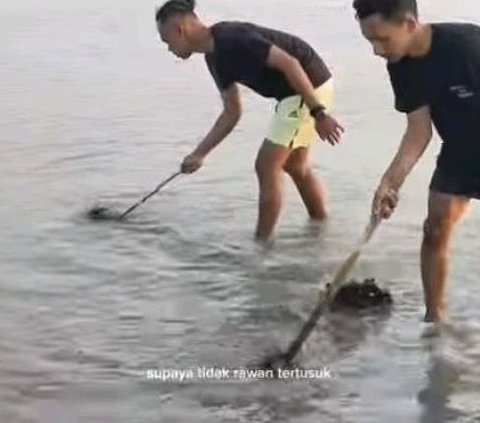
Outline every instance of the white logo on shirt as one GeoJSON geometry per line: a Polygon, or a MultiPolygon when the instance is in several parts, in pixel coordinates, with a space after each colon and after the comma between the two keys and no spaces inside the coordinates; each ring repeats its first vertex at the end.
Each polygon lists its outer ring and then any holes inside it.
{"type": "Polygon", "coordinates": [[[469,98],[475,95],[476,94],[467,87],[468,86],[462,85],[454,85],[456,86],[451,86],[450,89],[451,92],[456,94],[458,98],[465,99],[465,98],[469,98]]]}

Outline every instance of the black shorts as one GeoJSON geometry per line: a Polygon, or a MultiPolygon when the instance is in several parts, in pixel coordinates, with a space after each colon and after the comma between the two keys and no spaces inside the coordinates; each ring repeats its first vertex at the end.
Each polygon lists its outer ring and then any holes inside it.
{"type": "Polygon", "coordinates": [[[469,198],[480,199],[480,170],[474,173],[457,170],[454,171],[445,169],[441,165],[437,165],[430,183],[430,190],[437,192],[467,197],[469,198]]]}

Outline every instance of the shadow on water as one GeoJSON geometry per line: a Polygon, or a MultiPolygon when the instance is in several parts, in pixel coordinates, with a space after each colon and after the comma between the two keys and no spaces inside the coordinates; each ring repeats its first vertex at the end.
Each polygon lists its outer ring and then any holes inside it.
{"type": "MultiPolygon", "coordinates": [[[[175,268],[182,274],[182,285],[174,285],[183,302],[194,301],[192,308],[182,309],[184,319],[195,318],[195,331],[185,329],[182,336],[175,339],[165,338],[165,343],[175,342],[176,356],[162,356],[162,367],[246,369],[269,352],[285,348],[298,332],[314,306],[318,295],[318,269],[314,266],[305,266],[305,252],[313,249],[307,244],[318,245],[315,239],[302,242],[289,239],[286,245],[265,250],[243,239],[213,240],[200,243],[189,239],[178,229],[173,240],[168,237],[163,245],[176,260],[175,268]]],[[[201,380],[155,384],[151,381],[140,381],[139,386],[143,392],[153,393],[169,399],[161,408],[174,417],[179,410],[200,405],[206,419],[215,417],[227,421],[281,422],[291,420],[292,416],[311,416],[319,413],[319,401],[334,396],[333,387],[336,383],[334,379],[292,380],[288,381],[252,379],[246,380],[201,380]]],[[[391,313],[332,312],[322,318],[297,360],[298,369],[320,370],[327,364],[333,369],[347,355],[354,353],[368,337],[379,337],[391,313]]],[[[138,219],[122,226],[122,230],[133,233],[156,232],[155,226],[138,219]]],[[[158,363],[142,362],[142,368],[158,367],[158,363]]],[[[168,332],[167,327],[160,330],[168,332]]]]}
{"type": "MultiPolygon", "coordinates": [[[[201,388],[183,385],[183,394],[192,400],[200,403],[204,409],[214,414],[219,413],[258,422],[289,421],[294,417],[309,416],[318,414],[318,406],[314,403],[334,395],[335,376],[334,369],[337,363],[346,356],[353,353],[370,337],[379,337],[390,316],[390,312],[375,313],[359,312],[332,312],[321,319],[318,326],[292,368],[320,373],[327,363],[334,379],[307,379],[287,380],[254,378],[242,382],[238,381],[202,383],[201,388]],[[241,389],[244,384],[248,389],[241,389]]],[[[296,335],[304,320],[308,306],[305,299],[301,311],[286,302],[282,305],[275,304],[272,300],[268,305],[258,299],[264,295],[263,291],[255,301],[255,294],[248,296],[246,302],[232,309],[224,322],[210,335],[210,352],[203,356],[202,365],[232,369],[242,369],[251,368],[252,362],[263,357],[266,351],[278,349],[278,343],[284,344],[296,335]]]]}

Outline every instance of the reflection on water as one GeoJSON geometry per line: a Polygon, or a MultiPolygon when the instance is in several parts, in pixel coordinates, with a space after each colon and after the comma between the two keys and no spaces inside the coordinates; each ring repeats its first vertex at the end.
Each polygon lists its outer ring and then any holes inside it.
{"type": "Polygon", "coordinates": [[[480,387],[480,375],[478,371],[478,352],[471,351],[475,348],[472,338],[467,334],[467,339],[464,333],[458,333],[458,329],[450,325],[441,325],[436,327],[428,327],[423,335],[424,343],[424,348],[428,356],[428,364],[425,387],[418,392],[417,399],[423,409],[419,422],[426,423],[456,421],[468,422],[480,420],[480,413],[472,405],[480,387]],[[461,398],[467,399],[462,407],[461,398]],[[475,357],[467,357],[473,352],[475,357]],[[463,354],[458,353],[463,350],[463,354]]]}

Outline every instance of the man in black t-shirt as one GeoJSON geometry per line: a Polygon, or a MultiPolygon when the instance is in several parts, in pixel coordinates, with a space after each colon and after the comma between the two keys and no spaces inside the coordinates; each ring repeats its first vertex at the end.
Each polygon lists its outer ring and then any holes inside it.
{"type": "Polygon", "coordinates": [[[386,217],[390,216],[398,201],[398,191],[432,139],[432,122],[443,141],[436,169],[431,180],[428,207],[428,215],[424,225],[424,233],[421,256],[421,268],[426,308],[425,321],[441,320],[444,310],[444,291],[448,268],[448,251],[453,229],[467,209],[470,199],[480,199],[480,27],[470,24],[451,23],[433,24],[422,24],[418,19],[416,0],[355,0],[353,4],[364,36],[371,42],[375,54],[386,59],[391,82],[395,96],[395,107],[399,111],[407,114],[407,128],[399,149],[389,168],[383,176],[373,201],[373,212],[386,217]]]}
{"type": "Polygon", "coordinates": [[[204,54],[207,66],[222,96],[224,108],[212,129],[182,164],[182,172],[191,173],[200,168],[206,155],[228,135],[238,123],[241,113],[241,106],[238,84],[243,84],[264,97],[276,99],[278,103],[272,123],[256,160],[256,169],[260,188],[259,211],[256,233],[256,239],[264,241],[270,237],[280,213],[284,172],[288,173],[295,183],[311,218],[321,220],[327,216],[322,186],[314,174],[309,157],[309,148],[317,130],[321,138],[333,145],[338,144],[343,128],[328,114],[332,97],[332,80],[330,72],[322,60],[310,45],[296,36],[248,23],[234,22],[222,22],[209,27],[203,24],[195,13],[193,0],[170,0],[157,11],[156,20],[161,39],[176,56],[187,59],[194,53],[204,54]]]}

